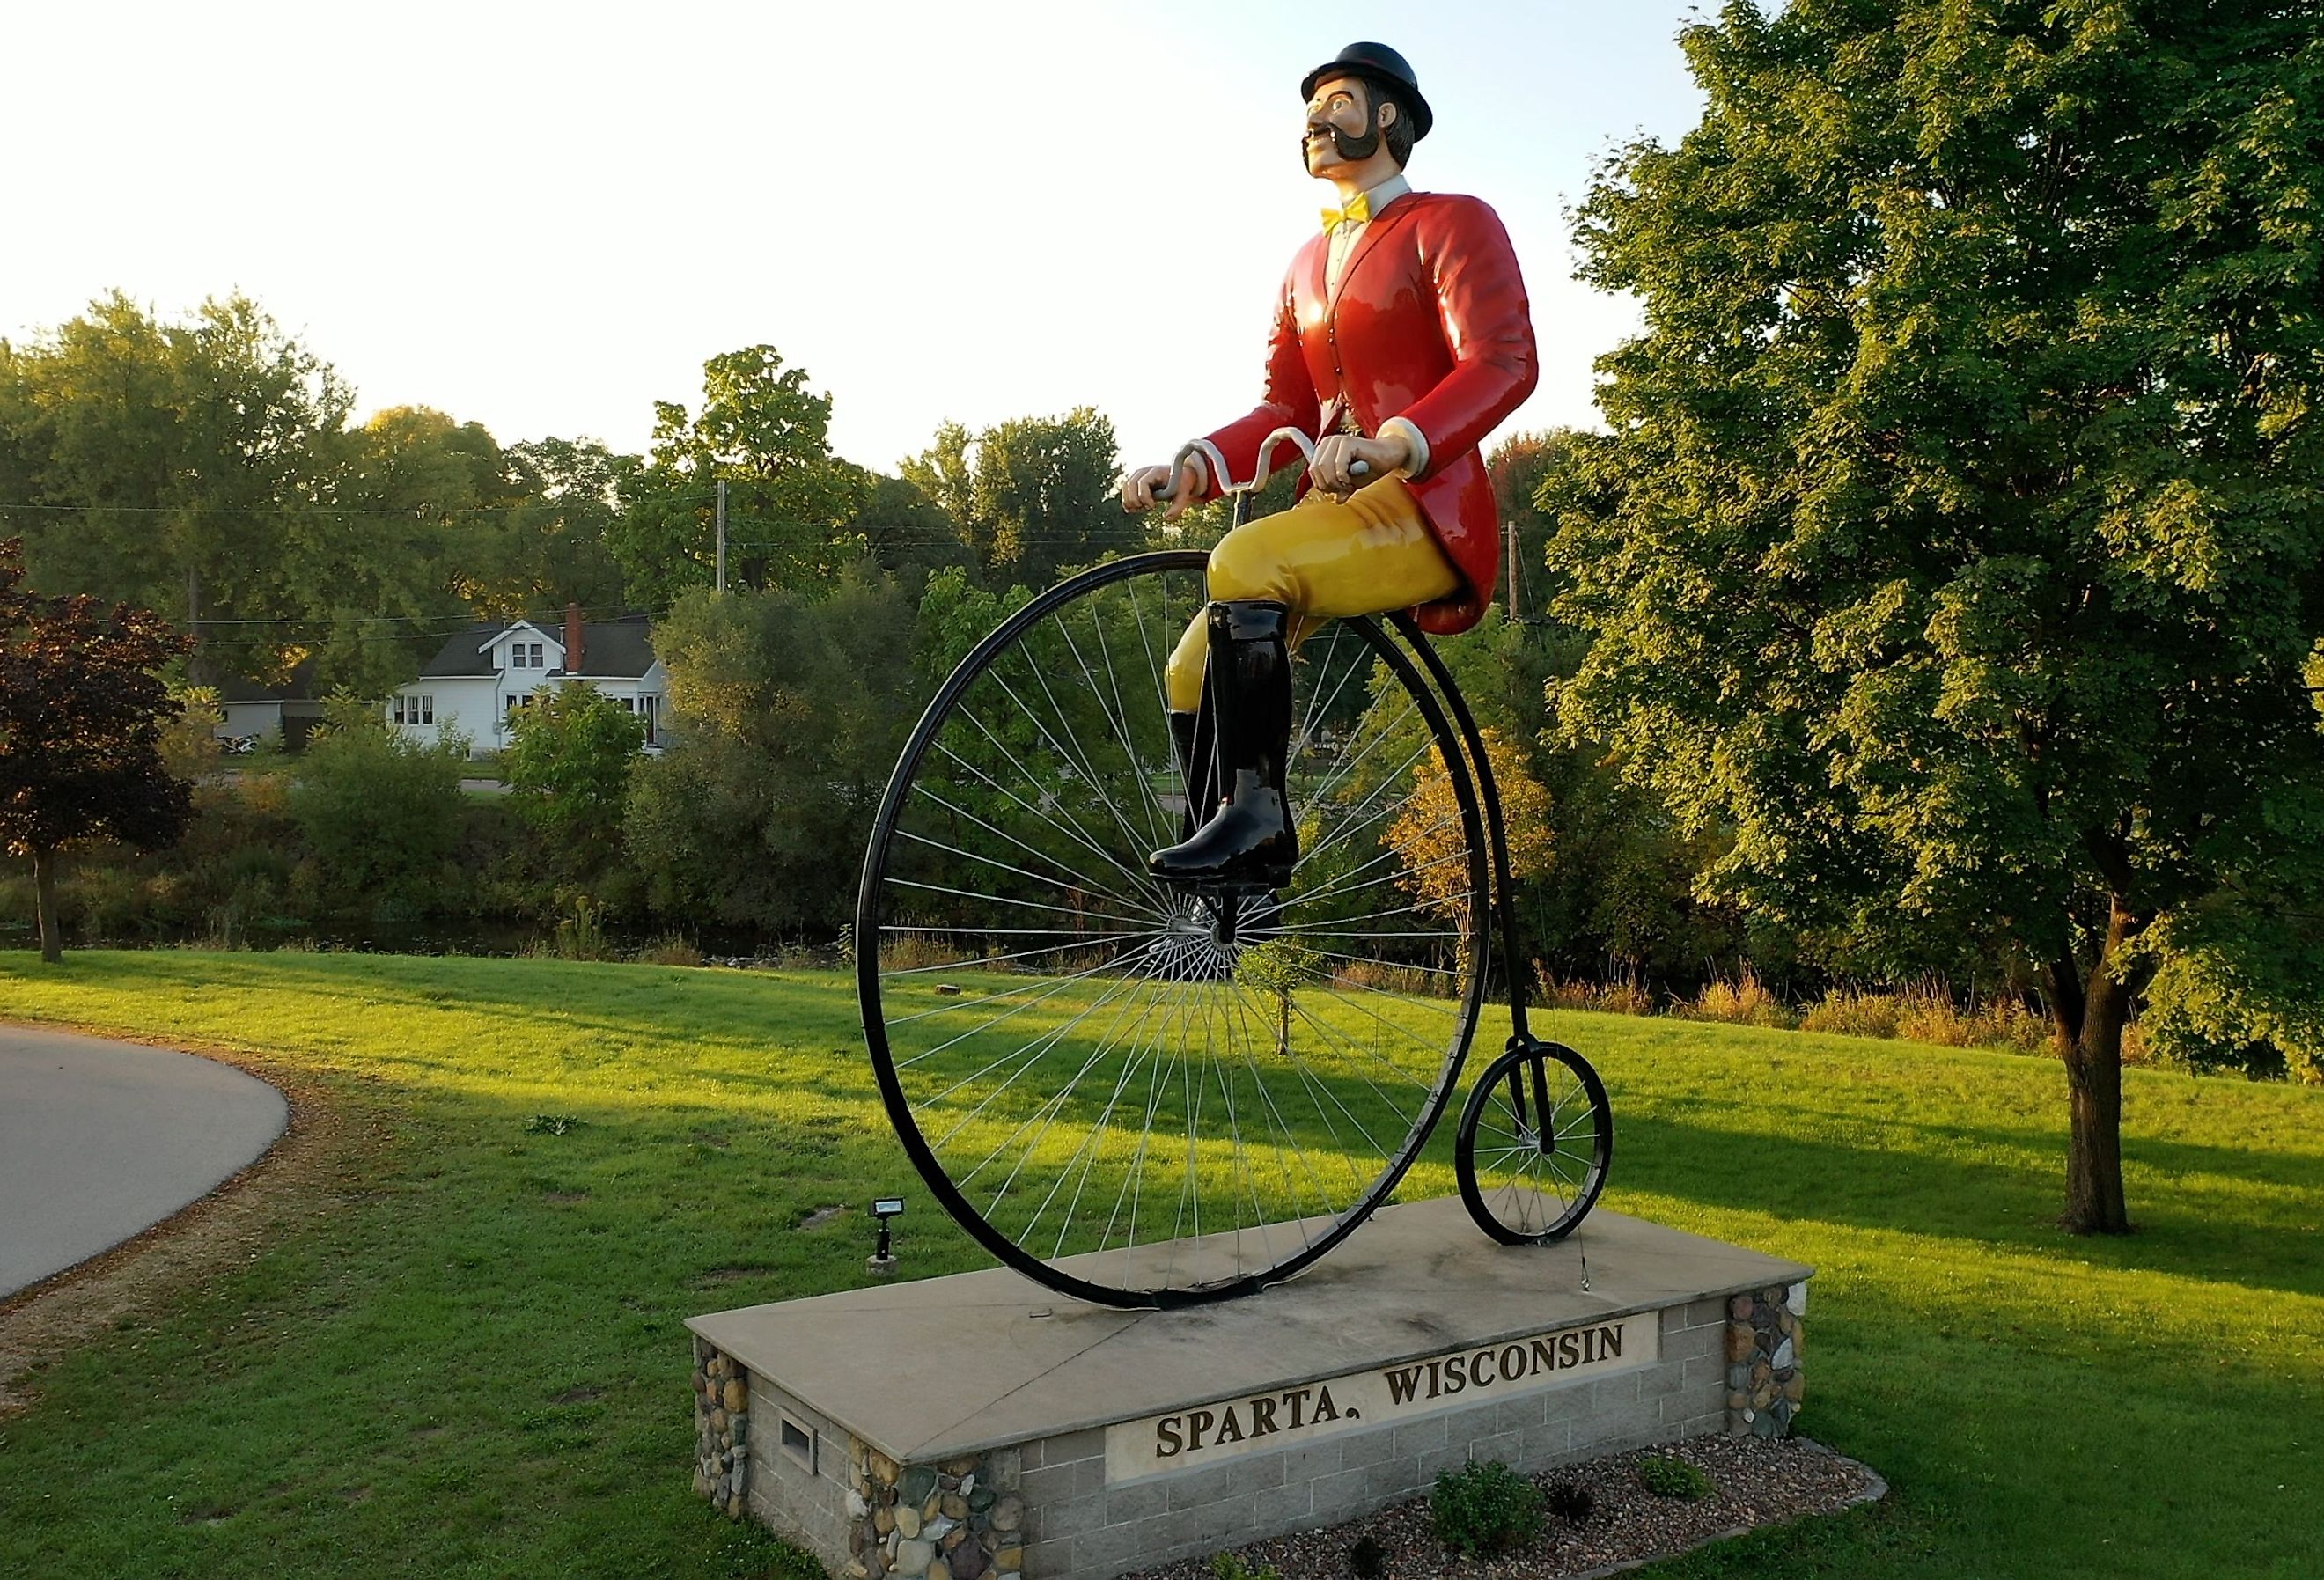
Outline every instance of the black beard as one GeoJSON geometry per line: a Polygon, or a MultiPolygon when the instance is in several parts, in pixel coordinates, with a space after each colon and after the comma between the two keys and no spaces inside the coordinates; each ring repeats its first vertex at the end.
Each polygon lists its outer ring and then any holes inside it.
{"type": "MultiPolygon", "coordinates": [[[[1380,146],[1383,132],[1376,122],[1370,131],[1360,138],[1353,137],[1334,126],[1310,127],[1310,131],[1329,131],[1336,154],[1341,161],[1350,163],[1359,163],[1371,157],[1380,146]]],[[[1307,152],[1307,138],[1304,136],[1301,143],[1301,156],[1303,170],[1306,170],[1307,152]]]]}

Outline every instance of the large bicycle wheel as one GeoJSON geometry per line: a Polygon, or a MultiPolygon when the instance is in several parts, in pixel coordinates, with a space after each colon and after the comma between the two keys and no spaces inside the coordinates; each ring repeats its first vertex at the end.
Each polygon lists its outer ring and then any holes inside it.
{"type": "Polygon", "coordinates": [[[1015,613],[963,659],[917,725],[888,788],[867,854],[857,918],[858,979],[866,1037],[885,1104],[911,1160],[941,1205],[1001,1261],[1065,1294],[1118,1306],[1170,1306],[1221,1298],[1294,1275],[1342,1238],[1391,1193],[1429,1134],[1455,1082],[1480,1012],[1487,881],[1479,808],[1455,737],[1405,649],[1374,620],[1335,621],[1309,635],[1294,667],[1294,722],[1286,781],[1303,851],[1290,885],[1277,894],[1196,893],[1149,877],[1146,854],[1177,840],[1187,796],[1167,731],[1162,665],[1188,620],[1204,606],[1204,554],[1175,551],[1123,560],[1074,577],[1015,613]]]}
{"type": "Polygon", "coordinates": [[[1465,1105],[1456,1132],[1455,1165],[1461,1193],[1472,1219],[1488,1235],[1505,1243],[1536,1243],[1562,1239],[1578,1226],[1598,1200],[1610,1164],[1613,1136],[1610,1105],[1600,1076],[1583,1057],[1562,1044],[1527,1041],[1512,1047],[1486,1067],[1465,1105]]]}

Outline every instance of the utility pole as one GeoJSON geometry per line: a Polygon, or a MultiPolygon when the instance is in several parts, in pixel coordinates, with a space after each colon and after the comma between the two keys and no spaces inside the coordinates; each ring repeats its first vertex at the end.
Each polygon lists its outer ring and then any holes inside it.
{"type": "Polygon", "coordinates": [[[726,513],[727,483],[723,477],[716,483],[715,513],[715,589],[721,596],[726,591],[726,559],[727,556],[726,513]]]}
{"type": "Polygon", "coordinates": [[[1512,623],[1519,622],[1518,583],[1520,565],[1520,541],[1517,521],[1513,518],[1505,523],[1508,595],[1508,618],[1512,623]]]}

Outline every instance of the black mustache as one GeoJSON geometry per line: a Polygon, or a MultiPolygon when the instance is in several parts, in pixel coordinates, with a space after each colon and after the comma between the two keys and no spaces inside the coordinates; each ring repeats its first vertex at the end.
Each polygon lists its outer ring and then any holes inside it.
{"type": "Polygon", "coordinates": [[[1354,164],[1367,159],[1380,146],[1383,131],[1376,125],[1362,136],[1353,137],[1330,124],[1310,121],[1301,143],[1303,164],[1309,142],[1317,135],[1328,135],[1333,143],[1335,152],[1342,161],[1354,164]]]}

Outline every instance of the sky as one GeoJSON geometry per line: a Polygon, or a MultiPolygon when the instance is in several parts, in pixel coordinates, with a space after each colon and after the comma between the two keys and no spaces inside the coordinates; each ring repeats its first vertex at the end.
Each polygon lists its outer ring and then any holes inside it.
{"type": "Polygon", "coordinates": [[[239,288],[353,382],[360,413],[418,403],[484,423],[503,442],[556,435],[645,449],[657,400],[696,404],[707,356],[765,342],[834,398],[833,448],[857,463],[890,471],[950,419],[971,426],[1090,404],[1113,419],[1127,462],[1150,462],[1249,408],[1258,393],[1265,325],[1286,265],[1332,191],[1295,165],[1302,76],[1354,39],[1380,39],[1406,53],[1436,115],[1407,172],[1416,188],[1479,195],[1503,217],[1526,276],[1544,366],[1540,389],[1503,431],[1593,422],[1591,360],[1637,328],[1637,306],[1574,282],[1568,212],[1608,149],[1642,134],[1674,142],[1702,107],[1674,39],[1692,8],[1674,0],[1450,0],[1296,7],[1258,0],[715,5],[466,4],[130,5],[83,0],[0,14],[0,144],[11,151],[0,245],[0,337],[36,336],[115,287],[171,316],[239,288]]]}

